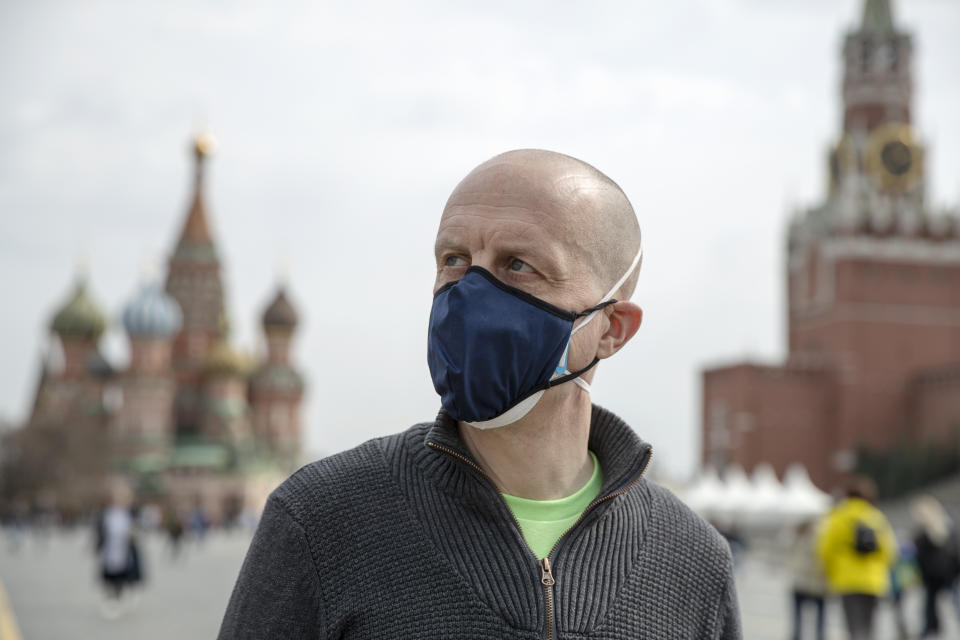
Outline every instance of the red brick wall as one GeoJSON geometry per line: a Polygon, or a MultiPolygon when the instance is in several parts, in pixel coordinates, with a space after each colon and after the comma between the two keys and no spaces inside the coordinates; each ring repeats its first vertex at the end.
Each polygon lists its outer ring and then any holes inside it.
{"type": "Polygon", "coordinates": [[[903,105],[893,106],[886,103],[861,104],[844,108],[844,130],[848,131],[863,127],[871,131],[887,122],[910,122],[911,115],[909,106],[905,106],[908,102],[903,105]]]}
{"type": "Polygon", "coordinates": [[[909,412],[908,419],[916,438],[926,441],[944,442],[960,434],[960,365],[952,368],[926,374],[914,380],[910,386],[909,395],[909,412]]]}
{"type": "Polygon", "coordinates": [[[906,263],[856,258],[848,258],[836,262],[836,302],[850,302],[913,305],[960,309],[960,265],[906,263]]]}
{"type": "Polygon", "coordinates": [[[708,464],[723,460],[740,464],[749,472],[760,462],[769,462],[781,477],[790,464],[798,462],[807,467],[813,481],[822,487],[829,488],[833,481],[830,458],[835,398],[833,377],[824,369],[806,369],[791,367],[770,367],[747,364],[738,365],[708,370],[703,373],[703,421],[704,427],[703,460],[708,464]],[[722,421],[729,440],[718,442],[710,433],[722,421]]]}
{"type": "Polygon", "coordinates": [[[918,371],[960,362],[960,266],[906,264],[860,259],[837,260],[834,272],[834,302],[830,307],[814,315],[791,317],[791,352],[817,351],[826,354],[837,364],[841,391],[838,400],[838,446],[850,449],[862,444],[882,449],[892,447],[900,438],[910,436],[907,412],[907,385],[918,371]]]}

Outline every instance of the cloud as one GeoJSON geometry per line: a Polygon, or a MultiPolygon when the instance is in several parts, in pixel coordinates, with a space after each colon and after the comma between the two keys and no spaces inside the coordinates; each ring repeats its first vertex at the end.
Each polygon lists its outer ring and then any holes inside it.
{"type": "MultiPolygon", "coordinates": [[[[305,317],[295,353],[311,384],[305,419],[312,449],[332,451],[431,417],[437,406],[423,360],[432,276],[432,239],[440,209],[452,186],[476,163],[506,148],[545,146],[586,158],[620,182],[639,211],[648,251],[637,294],[647,316],[635,343],[599,371],[595,398],[623,414],[656,448],[668,472],[690,470],[697,456],[699,368],[704,361],[749,350],[774,359],[781,351],[779,298],[784,196],[813,201],[821,196],[824,143],[837,133],[837,42],[855,13],[852,3],[705,1],[667,3],[429,2],[399,3],[233,3],[173,1],[151,6],[126,3],[17,4],[0,25],[0,269],[24,277],[0,282],[0,297],[19,312],[7,316],[1,341],[0,412],[20,418],[28,405],[34,360],[49,314],[68,289],[79,244],[91,247],[93,288],[113,313],[133,291],[145,250],[169,252],[182,220],[190,191],[189,135],[201,122],[210,125],[222,144],[210,167],[209,202],[239,342],[251,349],[261,344],[258,316],[272,289],[278,257],[287,262],[291,287],[305,317]]],[[[950,25],[959,19],[957,6],[927,2],[904,6],[904,17],[918,26],[921,127],[930,126],[934,199],[956,200],[960,136],[952,71],[960,58],[950,25]]]]}

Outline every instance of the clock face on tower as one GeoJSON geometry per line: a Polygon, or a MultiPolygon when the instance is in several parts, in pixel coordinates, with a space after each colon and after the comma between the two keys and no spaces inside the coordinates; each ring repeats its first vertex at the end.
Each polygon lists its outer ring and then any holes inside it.
{"type": "Polygon", "coordinates": [[[890,123],[881,126],[872,132],[868,140],[865,152],[866,168],[870,176],[885,190],[897,192],[907,191],[915,187],[922,177],[922,150],[914,141],[909,125],[898,123],[890,123]]]}
{"type": "Polygon", "coordinates": [[[890,173],[896,176],[901,176],[907,173],[911,167],[912,161],[910,148],[905,144],[899,140],[895,140],[885,143],[880,152],[881,160],[884,168],[890,173]]]}

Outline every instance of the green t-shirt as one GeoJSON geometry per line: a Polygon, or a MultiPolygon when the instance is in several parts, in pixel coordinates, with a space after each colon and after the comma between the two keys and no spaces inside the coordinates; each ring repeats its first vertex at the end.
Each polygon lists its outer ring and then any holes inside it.
{"type": "Polygon", "coordinates": [[[598,460],[592,451],[589,452],[594,464],[593,472],[588,482],[579,490],[568,497],[552,500],[532,500],[505,494],[501,495],[516,518],[527,543],[538,558],[546,557],[560,538],[577,520],[585,509],[599,494],[602,484],[602,474],[598,460]]]}

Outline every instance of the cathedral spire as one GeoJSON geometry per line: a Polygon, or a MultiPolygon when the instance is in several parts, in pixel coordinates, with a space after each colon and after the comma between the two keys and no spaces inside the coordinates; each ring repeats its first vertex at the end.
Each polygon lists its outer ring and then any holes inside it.
{"type": "Polygon", "coordinates": [[[894,28],[890,0],[866,0],[864,6],[861,28],[862,32],[867,32],[879,35],[886,35],[894,32],[894,28]]]}
{"type": "Polygon", "coordinates": [[[220,273],[221,265],[210,228],[204,200],[204,188],[207,180],[206,166],[215,148],[215,139],[208,133],[202,133],[194,138],[191,145],[195,173],[192,201],[179,238],[169,262],[169,269],[165,287],[182,311],[182,322],[180,330],[174,338],[172,349],[172,364],[177,376],[176,427],[179,433],[194,433],[198,429],[201,411],[201,377],[209,351],[218,343],[222,335],[220,320],[225,310],[223,285],[220,273]]]}
{"type": "Polygon", "coordinates": [[[179,245],[212,245],[212,239],[209,228],[204,200],[204,178],[207,158],[212,155],[216,147],[216,142],[212,135],[206,131],[197,135],[193,142],[193,149],[195,160],[195,170],[194,193],[187,219],[180,238],[179,245]]]}

